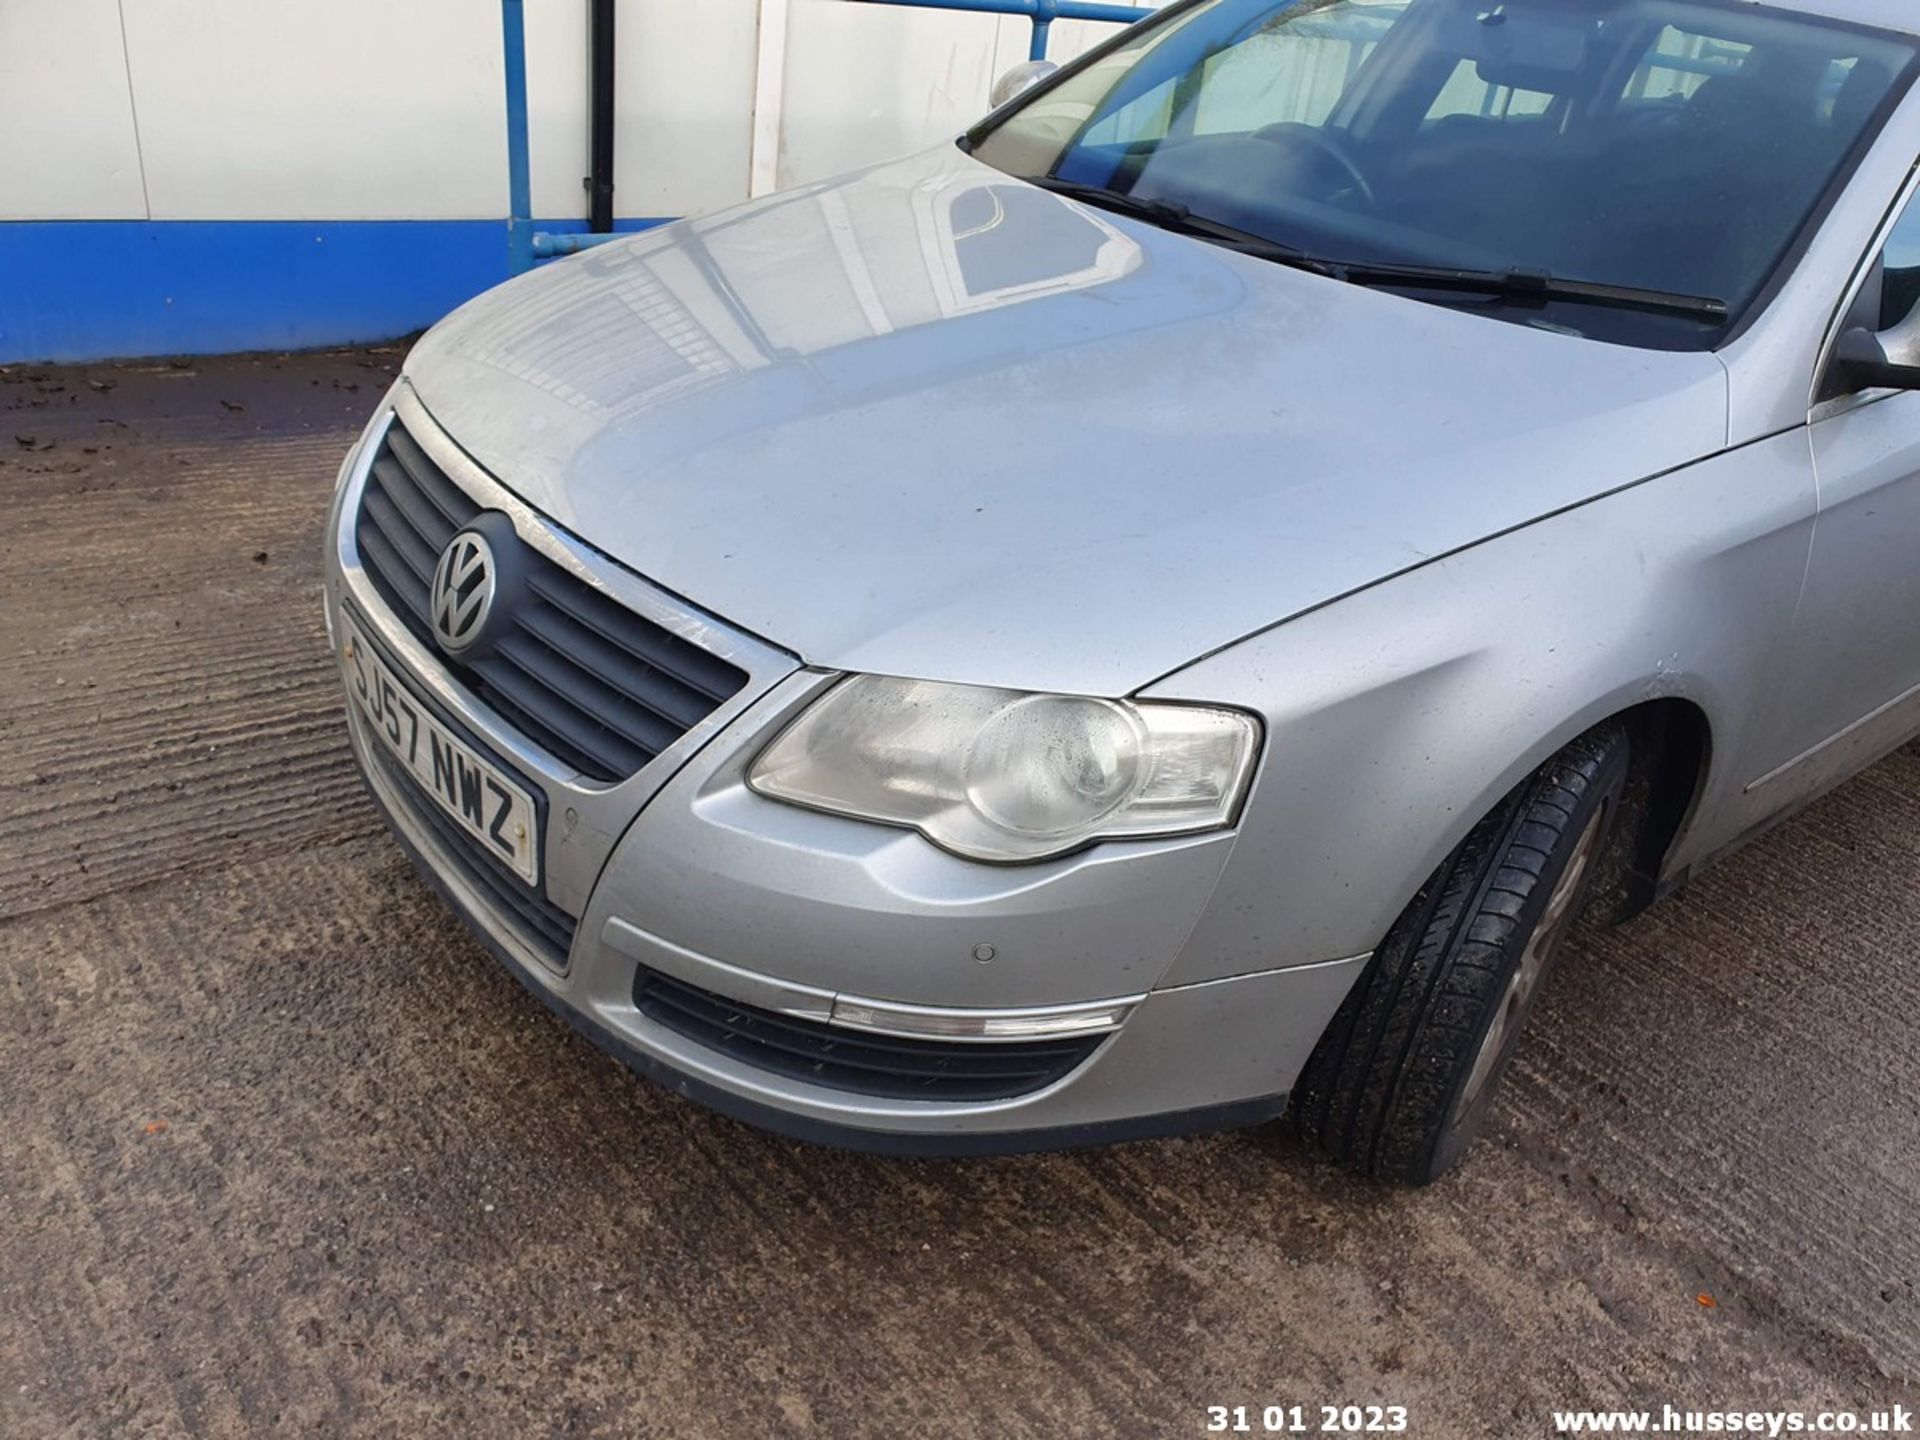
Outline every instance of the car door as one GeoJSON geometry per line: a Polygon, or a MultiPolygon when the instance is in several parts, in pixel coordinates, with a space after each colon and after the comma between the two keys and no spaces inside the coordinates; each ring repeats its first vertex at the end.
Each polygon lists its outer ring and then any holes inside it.
{"type": "MultiPolygon", "coordinates": [[[[1829,378],[1811,415],[1810,440],[1818,492],[1818,516],[1796,631],[1792,695],[1783,697],[1793,730],[1783,763],[1751,784],[1784,805],[1826,789],[1920,731],[1920,392],[1850,388],[1829,378]]],[[[1915,317],[1920,303],[1920,202],[1911,189],[1841,323],[1886,332],[1915,317]]]]}

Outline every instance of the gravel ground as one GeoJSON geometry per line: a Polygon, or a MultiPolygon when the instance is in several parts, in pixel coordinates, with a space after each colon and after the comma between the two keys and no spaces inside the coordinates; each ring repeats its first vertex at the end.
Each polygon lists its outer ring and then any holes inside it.
{"type": "Polygon", "coordinates": [[[1920,751],[1900,753],[1624,930],[1580,936],[1521,1053],[1489,1137],[1455,1178],[1417,1195],[1358,1186],[1267,1130],[1017,1160],[934,1163],[860,1158],[771,1138],[652,1089],[577,1039],[470,942],[386,839],[352,777],[318,610],[320,534],[335,464],[400,358],[383,350],[143,366],[0,370],[0,802],[0,1435],[773,1435],[1200,1436],[1208,1404],[1388,1402],[1409,1406],[1414,1437],[1547,1435],[1552,1408],[1679,1404],[1713,1408],[1913,1406],[1920,1383],[1919,1122],[1920,751]]]}

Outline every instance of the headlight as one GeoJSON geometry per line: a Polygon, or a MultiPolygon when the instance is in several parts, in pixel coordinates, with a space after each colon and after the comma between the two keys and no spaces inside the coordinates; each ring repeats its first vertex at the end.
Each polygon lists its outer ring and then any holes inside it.
{"type": "Polygon", "coordinates": [[[750,767],[750,787],[773,799],[871,821],[915,829],[939,846],[969,858],[997,862],[1030,861],[1062,854],[1098,839],[1176,834],[1229,825],[1251,774],[1258,744],[1258,722],[1242,712],[1185,705],[1071,697],[865,676],[840,683],[776,738],[750,767]]]}

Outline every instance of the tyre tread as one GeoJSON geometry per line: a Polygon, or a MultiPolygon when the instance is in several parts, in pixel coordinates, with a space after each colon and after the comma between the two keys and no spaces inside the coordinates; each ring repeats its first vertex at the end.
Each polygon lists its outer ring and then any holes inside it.
{"type": "Polygon", "coordinates": [[[1365,1175],[1420,1184],[1432,1178],[1432,1161],[1459,1084],[1470,1066],[1493,1005],[1504,995],[1521,924],[1590,794],[1625,767],[1626,734],[1616,725],[1602,725],[1559,752],[1475,827],[1407,905],[1324,1035],[1296,1085],[1290,1123],[1302,1139],[1365,1175]]]}

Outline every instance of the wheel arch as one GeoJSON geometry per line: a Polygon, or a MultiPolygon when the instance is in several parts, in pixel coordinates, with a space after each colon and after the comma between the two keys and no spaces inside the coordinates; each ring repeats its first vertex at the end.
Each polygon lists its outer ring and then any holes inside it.
{"type": "Polygon", "coordinates": [[[1705,710],[1689,698],[1671,696],[1641,702],[1609,717],[1627,727],[1630,743],[1630,766],[1622,813],[1588,912],[1613,924],[1644,911],[1662,895],[1669,881],[1668,860],[1691,821],[1705,791],[1713,756],[1712,724],[1705,710]]]}
{"type": "Polygon", "coordinates": [[[1311,963],[1360,954],[1378,941],[1419,888],[1470,831],[1552,757],[1596,726],[1615,721],[1628,729],[1632,753],[1626,822],[1615,828],[1590,914],[1619,921],[1647,908],[1673,882],[1673,859],[1710,796],[1724,753],[1715,743],[1714,701],[1725,698],[1710,679],[1677,666],[1639,674],[1615,672],[1610,684],[1561,683],[1519,696],[1492,678],[1503,668],[1500,652],[1475,651],[1404,671],[1384,682],[1341,686],[1301,698],[1289,716],[1267,716],[1270,740],[1240,839],[1205,914],[1162,984],[1189,983],[1276,965],[1311,963]]]}
{"type": "MultiPolygon", "coordinates": [[[[1681,879],[1669,865],[1707,793],[1714,760],[1714,728],[1707,706],[1691,694],[1674,690],[1650,696],[1642,683],[1593,700],[1540,733],[1533,743],[1512,754],[1502,769],[1489,773],[1475,800],[1461,805],[1430,856],[1436,865],[1468,832],[1494,811],[1543,766],[1584,735],[1609,723],[1625,726],[1630,744],[1630,765],[1624,813],[1615,830],[1587,912],[1609,924],[1619,923],[1647,909],[1681,879]]],[[[1406,876],[1407,899],[1431,871],[1406,876]]]]}

